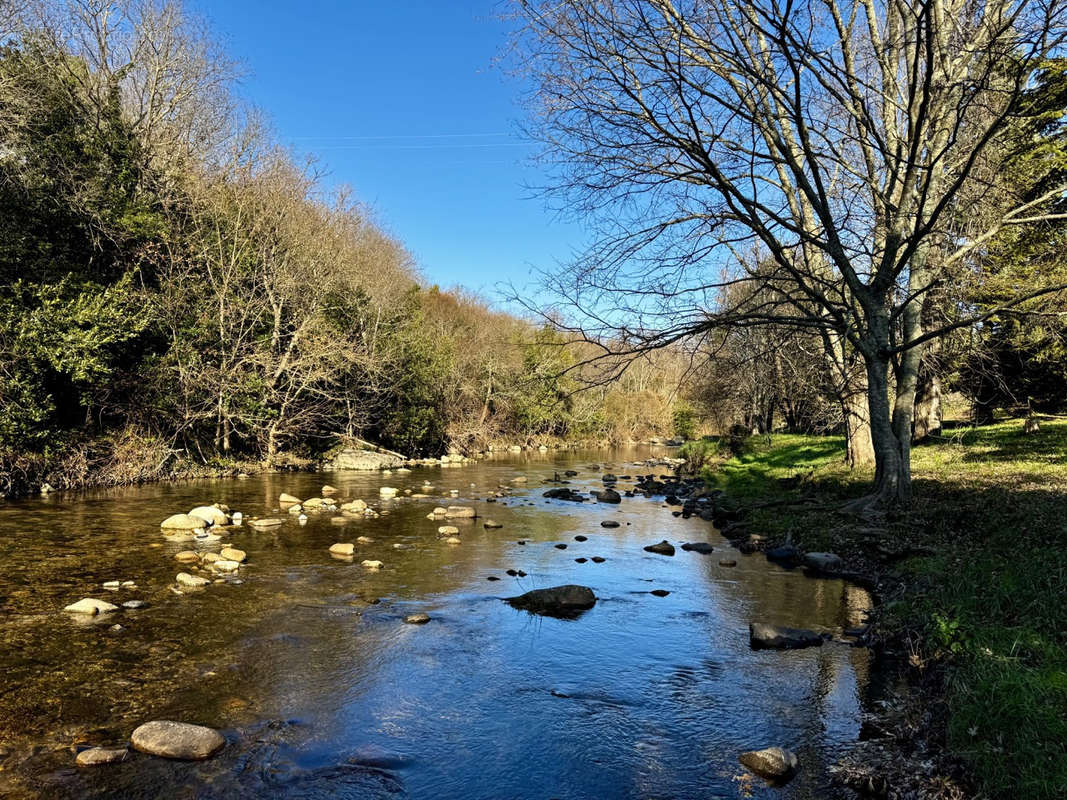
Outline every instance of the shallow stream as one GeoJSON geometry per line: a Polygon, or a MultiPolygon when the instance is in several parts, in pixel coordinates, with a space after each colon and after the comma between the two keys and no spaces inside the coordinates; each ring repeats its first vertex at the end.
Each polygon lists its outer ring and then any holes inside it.
{"type": "Polygon", "coordinates": [[[570,485],[581,492],[601,487],[600,471],[633,476],[668,470],[633,465],[655,453],[638,450],[516,456],[453,468],[419,468],[409,474],[295,473],[142,487],[0,504],[0,796],[63,798],[634,798],[833,797],[825,767],[858,736],[869,653],[834,640],[819,648],[785,652],[750,650],[747,624],[756,620],[834,633],[861,622],[870,600],[863,591],[837,580],[814,579],[737,552],[704,520],[675,518],[660,498],[624,498],[620,505],[546,500],[542,480],[569,469],[579,470],[570,485]],[[174,554],[190,545],[167,542],[158,527],[163,518],[215,501],[251,516],[281,516],[285,524],[265,532],[244,525],[224,531],[222,540],[249,553],[238,579],[176,595],[174,554]],[[227,747],[207,762],[174,762],[133,752],[124,763],[92,768],[74,767],[75,753],[88,745],[125,743],[136,726],[154,718],[211,725],[226,736],[227,747]],[[599,601],[575,621],[532,616],[500,601],[528,590],[568,583],[590,586],[599,601]],[[340,500],[362,498],[385,514],[353,521],[335,514],[312,515],[305,525],[278,510],[278,494],[319,495],[324,482],[336,486],[340,500]],[[798,753],[802,769],[786,787],[771,788],[738,765],[740,751],[782,744],[798,753]],[[471,505],[504,527],[486,531],[480,519],[454,521],[463,544],[446,544],[426,516],[436,505],[471,505]],[[85,618],[61,610],[82,597],[147,601],[148,607],[85,618]],[[662,556],[641,549],[664,538],[674,543],[708,541],[716,551],[662,556]],[[330,557],[328,547],[369,536],[350,562],[330,557]],[[493,504],[485,499],[517,475],[529,480],[493,504]],[[133,579],[138,587],[109,593],[102,583],[133,579]],[[405,615],[429,613],[427,625],[403,624],[405,615]],[[398,487],[398,500],[379,500],[382,485],[398,487]],[[362,558],[385,562],[380,572],[362,568],[362,558]],[[403,496],[404,489],[432,495],[422,500],[403,496]]]}

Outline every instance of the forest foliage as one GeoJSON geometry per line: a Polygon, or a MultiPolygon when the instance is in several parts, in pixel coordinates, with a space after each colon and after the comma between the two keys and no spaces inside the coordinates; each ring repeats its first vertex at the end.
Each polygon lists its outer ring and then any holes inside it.
{"type": "Polygon", "coordinates": [[[672,434],[673,388],[639,364],[625,383],[577,395],[583,354],[546,326],[494,311],[481,299],[423,284],[411,255],[347,190],[329,190],[311,162],[280,146],[262,117],[233,93],[236,70],[200,22],[169,0],[38,0],[2,7],[0,63],[0,494],[48,479],[56,485],[150,479],[180,460],[211,464],[318,456],[347,436],[368,440],[412,456],[439,455],[449,446],[471,451],[491,443],[672,434]]]}

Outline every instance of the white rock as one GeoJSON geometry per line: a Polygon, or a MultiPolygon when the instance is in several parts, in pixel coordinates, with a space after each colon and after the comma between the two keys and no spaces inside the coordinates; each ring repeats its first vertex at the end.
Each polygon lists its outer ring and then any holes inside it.
{"type": "Polygon", "coordinates": [[[384,498],[388,498],[395,497],[397,493],[397,489],[393,487],[384,486],[379,488],[379,492],[380,496],[384,498]]]}
{"type": "Polygon", "coordinates": [[[161,528],[171,530],[190,530],[201,529],[205,527],[206,523],[204,519],[187,514],[175,514],[164,520],[160,525],[161,528]]]}
{"type": "Polygon", "coordinates": [[[220,509],[209,506],[200,506],[190,511],[189,516],[197,517],[204,520],[207,524],[224,526],[228,524],[229,518],[220,509]]]}
{"type": "Polygon", "coordinates": [[[90,598],[85,598],[65,607],[63,611],[94,616],[98,614],[108,613],[117,611],[119,607],[106,601],[90,598]]]}
{"type": "Polygon", "coordinates": [[[361,562],[361,566],[370,569],[376,570],[381,569],[384,565],[382,561],[378,560],[364,560],[361,562]]]}
{"type": "Polygon", "coordinates": [[[329,552],[336,555],[348,556],[352,556],[354,552],[354,543],[335,543],[329,547],[329,552]]]}

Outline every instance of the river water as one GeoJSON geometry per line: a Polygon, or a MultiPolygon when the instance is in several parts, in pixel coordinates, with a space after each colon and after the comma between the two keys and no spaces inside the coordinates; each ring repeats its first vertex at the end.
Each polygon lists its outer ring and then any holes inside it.
{"type": "Polygon", "coordinates": [[[675,518],[659,498],[624,498],[620,506],[545,500],[543,480],[571,468],[573,489],[601,488],[600,471],[629,476],[667,470],[633,465],[651,452],[638,450],[535,455],[389,475],[354,473],[280,474],[55,496],[0,506],[0,797],[235,798],[820,798],[833,796],[825,767],[857,734],[870,656],[841,642],[791,652],[751,651],[746,628],[752,619],[836,633],[859,622],[870,601],[863,591],[836,580],[813,579],[737,552],[705,520],[675,518]],[[283,516],[286,524],[263,533],[245,525],[224,531],[222,540],[249,553],[239,579],[179,595],[173,591],[180,545],[166,541],[158,526],[165,517],[214,501],[251,516],[283,516]],[[89,745],[123,744],[137,725],[154,718],[196,722],[221,730],[228,745],[207,762],[176,762],[132,752],[124,763],[92,768],[74,767],[75,753],[89,745]],[[595,607],[574,620],[543,618],[513,609],[500,598],[567,582],[588,585],[599,597],[595,607]],[[384,512],[379,518],[348,520],[333,514],[313,515],[305,525],[277,510],[279,493],[318,496],[324,482],[338,487],[340,499],[362,498],[384,512]],[[797,751],[802,769],[788,786],[772,789],[738,765],[738,753],[773,744],[797,751]],[[448,504],[467,504],[504,525],[497,531],[460,519],[462,545],[444,543],[426,513],[448,504]],[[85,619],[61,611],[81,597],[147,601],[148,607],[85,619]],[[642,547],[662,540],[709,541],[714,554],[653,555],[642,547]],[[434,485],[427,499],[378,500],[381,485],[420,492],[428,479],[434,485]],[[333,559],[327,548],[368,536],[351,562],[333,559]],[[518,475],[529,481],[492,505],[488,495],[518,475]],[[102,582],[133,579],[138,588],[107,592],[102,582]],[[403,624],[405,614],[429,613],[427,625],[403,624]],[[360,567],[363,558],[385,562],[380,572],[360,567]],[[603,564],[574,559],[601,555],[603,564]]]}

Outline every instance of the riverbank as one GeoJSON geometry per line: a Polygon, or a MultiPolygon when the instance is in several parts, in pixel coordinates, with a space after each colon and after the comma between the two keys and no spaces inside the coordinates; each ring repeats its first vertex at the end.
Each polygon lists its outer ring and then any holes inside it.
{"type": "Polygon", "coordinates": [[[1037,433],[1024,434],[1022,420],[946,431],[945,437],[915,447],[913,458],[915,500],[909,513],[887,518],[859,518],[837,512],[843,500],[862,494],[871,474],[848,470],[843,461],[844,443],[841,438],[788,435],[752,437],[738,456],[718,459],[702,470],[709,482],[746,510],[744,546],[772,549],[789,542],[804,551],[838,553],[848,569],[870,577],[881,599],[873,633],[884,656],[898,663],[908,690],[890,698],[872,725],[874,738],[900,754],[935,763],[925,776],[908,776],[927,797],[995,797],[1060,798],[1067,778],[1067,632],[1062,611],[1067,605],[1067,558],[1062,547],[1067,530],[1067,419],[1044,419],[1037,433]]]}

